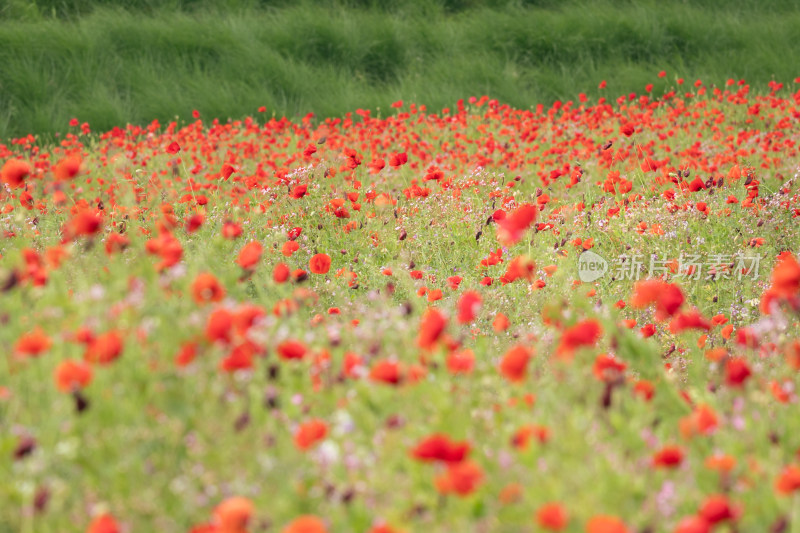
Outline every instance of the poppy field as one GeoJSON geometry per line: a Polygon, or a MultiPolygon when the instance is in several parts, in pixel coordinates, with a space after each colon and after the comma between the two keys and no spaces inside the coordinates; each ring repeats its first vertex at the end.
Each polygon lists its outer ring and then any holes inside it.
{"type": "Polygon", "coordinates": [[[642,92],[515,109],[483,95],[434,110],[405,101],[386,102],[383,115],[360,109],[339,118],[279,118],[262,106],[244,120],[206,121],[199,111],[188,124],[158,122],[97,132],[76,118],[57,145],[42,145],[31,135],[0,145],[0,507],[0,532],[131,533],[141,531],[208,533],[574,532],[615,533],[800,532],[800,422],[796,387],[800,370],[799,81],[754,87],[734,78],[718,88],[662,72],[642,92]]]}

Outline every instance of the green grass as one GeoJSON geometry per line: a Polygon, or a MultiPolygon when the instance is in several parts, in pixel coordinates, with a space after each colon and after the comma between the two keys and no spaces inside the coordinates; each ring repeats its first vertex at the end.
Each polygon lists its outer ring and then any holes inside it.
{"type": "Polygon", "coordinates": [[[708,1],[693,4],[629,3],[620,1],[549,3],[549,7],[525,6],[513,2],[420,4],[410,1],[387,7],[378,2],[277,4],[263,7],[252,2],[200,2],[156,8],[145,1],[131,4],[139,10],[125,11],[106,4],[75,2],[38,2],[38,8],[12,9],[18,2],[6,2],[0,24],[0,140],[35,133],[52,139],[52,134],[67,131],[71,117],[90,124],[96,132],[127,123],[143,124],[153,120],[189,119],[194,108],[206,119],[242,118],[263,105],[278,116],[338,116],[357,108],[379,108],[399,99],[423,103],[434,109],[453,106],[459,98],[486,94],[517,107],[577,98],[578,88],[596,96],[598,80],[607,79],[609,96],[642,90],[647,83],[655,82],[657,92],[680,77],[720,84],[732,76],[762,85],[772,79],[788,83],[799,74],[795,63],[785,59],[800,56],[800,11],[788,2],[765,7],[749,1],[733,2],[718,11],[708,1]],[[659,81],[655,74],[664,68],[668,78],[659,81]]]}

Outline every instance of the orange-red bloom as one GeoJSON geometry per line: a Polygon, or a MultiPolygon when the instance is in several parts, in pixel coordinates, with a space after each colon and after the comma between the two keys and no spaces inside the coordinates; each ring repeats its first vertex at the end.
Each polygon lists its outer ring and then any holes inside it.
{"type": "Polygon", "coordinates": [[[673,533],[711,533],[711,526],[707,520],[700,516],[692,516],[681,519],[673,533]]]}
{"type": "Polygon", "coordinates": [[[457,305],[458,310],[457,319],[459,323],[464,324],[470,323],[476,318],[481,306],[482,300],[480,294],[474,291],[467,291],[460,298],[457,305]]]}
{"type": "Polygon", "coordinates": [[[630,300],[631,306],[638,309],[654,304],[656,309],[655,318],[658,321],[662,321],[669,317],[673,316],[681,306],[685,299],[680,287],[674,284],[666,283],[660,280],[642,280],[635,283],[633,293],[630,300]]]}
{"type": "Polygon", "coordinates": [[[84,360],[91,363],[108,364],[116,360],[122,354],[123,348],[123,340],[121,334],[115,330],[111,330],[94,338],[92,342],[88,345],[84,355],[84,360]]]}
{"type": "Polygon", "coordinates": [[[446,363],[448,369],[451,374],[470,374],[474,368],[475,358],[474,352],[469,349],[465,349],[452,352],[447,356],[446,363]]]}
{"type": "Polygon", "coordinates": [[[616,357],[609,354],[601,354],[596,357],[593,367],[593,373],[596,379],[607,382],[616,382],[622,377],[627,367],[627,365],[616,357]]]}
{"type": "Polygon", "coordinates": [[[775,483],[775,490],[782,495],[787,495],[800,490],[800,466],[792,465],[787,465],[781,472],[775,483]]]}
{"type": "Polygon", "coordinates": [[[220,503],[214,510],[215,523],[220,533],[245,533],[247,526],[255,512],[255,508],[252,502],[248,499],[241,497],[231,497],[220,503]]]}
{"type": "Polygon", "coordinates": [[[411,455],[418,460],[425,462],[429,462],[440,461],[446,463],[457,463],[465,460],[470,451],[470,444],[466,441],[459,442],[451,440],[446,434],[433,434],[419,442],[411,451],[411,455]]]}
{"type": "Polygon", "coordinates": [[[431,307],[425,311],[421,319],[417,340],[417,345],[424,349],[432,349],[440,338],[447,324],[447,320],[445,316],[435,308],[431,307]]]}
{"type": "Polygon", "coordinates": [[[732,505],[727,496],[721,494],[710,496],[706,499],[697,514],[713,525],[726,521],[736,521],[741,513],[741,509],[732,505]]]}
{"type": "Polygon", "coordinates": [[[20,355],[32,357],[37,357],[48,350],[52,345],[52,341],[39,326],[31,332],[22,335],[15,344],[14,352],[20,355]]]}
{"type": "Polygon", "coordinates": [[[629,530],[622,520],[614,516],[602,515],[596,515],[587,522],[586,529],[586,533],[629,533],[629,530]]]}
{"type": "Polygon", "coordinates": [[[577,349],[581,347],[592,346],[598,341],[602,333],[602,328],[599,322],[593,319],[588,319],[577,323],[575,325],[564,330],[558,347],[556,351],[559,355],[570,356],[577,349]]]}
{"type": "Polygon", "coordinates": [[[780,258],[774,268],[771,277],[773,291],[784,298],[790,298],[796,296],[800,293],[800,264],[792,253],[784,253],[780,258]]]}
{"type": "Polygon", "coordinates": [[[569,517],[565,508],[559,503],[549,503],[540,507],[536,514],[536,521],[541,528],[550,531],[563,531],[567,526],[569,521],[569,517]]]}
{"type": "Polygon", "coordinates": [[[497,221],[497,238],[499,242],[505,246],[511,246],[520,241],[524,233],[537,218],[538,208],[532,204],[523,204],[502,219],[497,221]]]}
{"type": "Polygon", "coordinates": [[[730,357],[726,362],[725,368],[726,378],[726,383],[731,386],[742,386],[752,373],[752,372],[746,360],[742,357],[730,357]]]}
{"type": "Polygon", "coordinates": [[[199,273],[196,277],[191,286],[192,295],[195,302],[202,304],[221,301],[226,296],[226,291],[213,274],[207,273],[199,273]]]}
{"type": "Polygon", "coordinates": [[[87,533],[120,533],[121,530],[117,522],[111,514],[105,513],[94,518],[87,529],[87,533]]]}
{"type": "Polygon", "coordinates": [[[82,161],[81,157],[78,155],[72,155],[60,160],[53,168],[53,173],[57,180],[65,181],[72,179],[80,173],[82,161]]]}
{"type": "Polygon", "coordinates": [[[86,363],[82,361],[68,360],[64,360],[57,365],[54,371],[54,379],[57,389],[62,392],[69,392],[86,387],[91,382],[93,373],[91,367],[86,363]]]}
{"type": "Polygon", "coordinates": [[[16,159],[9,159],[4,164],[2,168],[0,168],[0,182],[7,184],[11,189],[23,186],[26,177],[30,175],[32,171],[32,168],[30,164],[24,161],[16,159]]]}
{"type": "Polygon", "coordinates": [[[329,533],[323,521],[315,516],[309,515],[305,515],[297,518],[288,524],[282,531],[282,533],[329,533]]]}
{"type": "Polygon", "coordinates": [[[512,382],[520,382],[524,380],[527,375],[527,366],[533,355],[531,350],[521,345],[517,345],[508,350],[501,361],[499,369],[502,375],[512,382]]]}
{"type": "Polygon", "coordinates": [[[684,454],[682,448],[675,446],[665,446],[654,454],[652,460],[653,466],[663,468],[676,468],[683,462],[684,454]]]}
{"type": "Polygon", "coordinates": [[[331,258],[328,254],[320,253],[315,255],[310,259],[309,264],[309,268],[312,273],[317,274],[325,274],[329,271],[331,264],[331,258]]]}
{"type": "Polygon", "coordinates": [[[319,419],[312,419],[300,425],[294,435],[294,442],[296,447],[301,451],[305,451],[311,448],[320,441],[324,440],[328,432],[328,427],[326,423],[319,419]]]}
{"type": "Polygon", "coordinates": [[[380,382],[392,385],[399,385],[404,378],[402,366],[397,361],[389,360],[380,360],[373,363],[369,373],[369,378],[371,381],[380,382]]]}
{"type": "Polygon", "coordinates": [[[451,464],[443,474],[436,478],[435,483],[437,489],[443,494],[454,493],[462,498],[474,492],[484,479],[484,475],[483,471],[479,465],[472,461],[462,461],[457,463],[451,464]]]}
{"type": "Polygon", "coordinates": [[[711,330],[711,323],[701,315],[697,309],[693,309],[687,312],[682,312],[675,315],[669,324],[669,329],[671,333],[679,333],[688,329],[697,329],[707,331],[711,330]]]}
{"type": "Polygon", "coordinates": [[[263,246],[257,241],[252,241],[243,247],[238,256],[237,263],[244,269],[253,269],[260,260],[263,252],[263,246]]]}
{"type": "Polygon", "coordinates": [[[280,358],[285,360],[302,359],[308,351],[305,345],[299,341],[293,340],[286,340],[279,344],[277,348],[277,351],[280,358]]]}

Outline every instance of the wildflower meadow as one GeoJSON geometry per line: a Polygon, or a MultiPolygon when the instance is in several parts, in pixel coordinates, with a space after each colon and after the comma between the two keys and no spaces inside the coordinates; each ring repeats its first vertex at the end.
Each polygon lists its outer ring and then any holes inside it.
{"type": "Polygon", "coordinates": [[[90,123],[74,118],[54,144],[23,135],[0,146],[0,531],[31,533],[249,533],[552,532],[619,533],[800,532],[800,426],[797,387],[800,364],[800,178],[800,78],[755,86],[734,78],[719,86],[658,70],[640,92],[617,95],[596,79],[595,94],[522,109],[479,95],[434,110],[408,101],[384,101],[382,113],[358,108],[338,118],[284,118],[261,106],[243,120],[206,119],[198,110],[188,122],[160,122],[95,131],[90,123]]]}

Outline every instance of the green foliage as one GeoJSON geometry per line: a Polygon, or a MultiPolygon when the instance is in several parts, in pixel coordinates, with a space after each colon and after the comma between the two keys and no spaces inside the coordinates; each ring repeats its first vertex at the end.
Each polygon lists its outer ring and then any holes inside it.
{"type": "Polygon", "coordinates": [[[433,108],[452,107],[459,98],[486,94],[518,107],[577,98],[577,86],[598,97],[597,82],[607,79],[609,96],[642,91],[647,83],[656,82],[656,93],[682,77],[721,85],[730,76],[761,84],[773,79],[789,83],[799,72],[786,58],[800,55],[800,13],[792,2],[772,3],[769,10],[747,0],[728,3],[724,12],[717,12],[706,2],[676,4],[607,2],[437,1],[330,0],[321,2],[234,0],[135,0],[120,8],[115,2],[80,0],[4,1],[0,11],[0,57],[0,140],[35,133],[52,139],[74,116],[102,131],[118,125],[188,117],[195,108],[206,118],[242,118],[263,105],[279,116],[336,116],[357,108],[385,107],[396,99],[413,100],[433,108]],[[662,69],[670,74],[664,81],[654,75],[662,69]]]}

